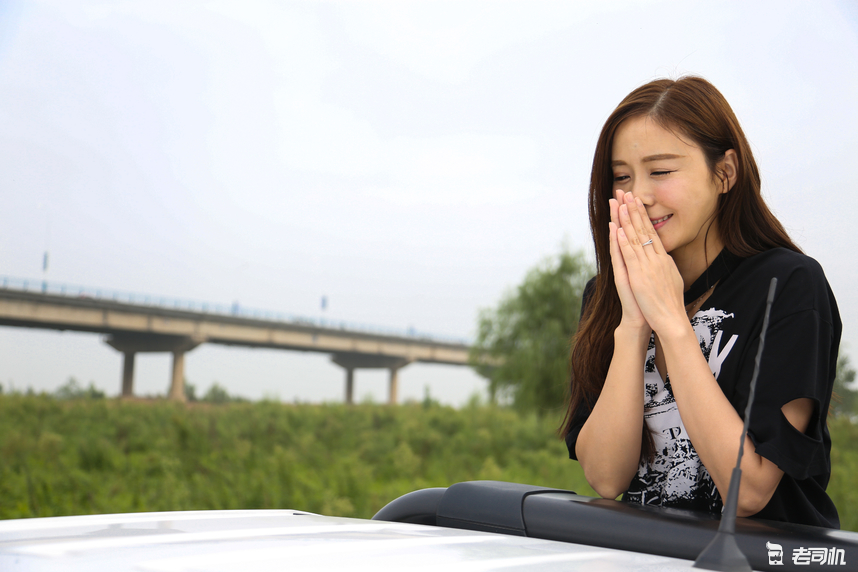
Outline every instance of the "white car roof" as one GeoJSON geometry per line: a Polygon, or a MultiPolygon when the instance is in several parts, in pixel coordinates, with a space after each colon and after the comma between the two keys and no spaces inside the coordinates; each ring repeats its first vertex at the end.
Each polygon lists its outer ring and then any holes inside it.
{"type": "Polygon", "coordinates": [[[322,516],[291,510],[238,510],[146,513],[60,517],[0,521],[0,571],[146,571],[159,572],[248,570],[254,572],[293,570],[336,571],[369,570],[502,571],[669,571],[691,570],[692,561],[540,539],[420,525],[322,516]]]}

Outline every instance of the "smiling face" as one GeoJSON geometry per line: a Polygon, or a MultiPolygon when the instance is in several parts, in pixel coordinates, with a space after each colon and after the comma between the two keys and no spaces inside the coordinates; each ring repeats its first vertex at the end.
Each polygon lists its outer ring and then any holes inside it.
{"type": "MultiPolygon", "coordinates": [[[[672,256],[683,274],[683,270],[702,272],[723,247],[715,217],[718,196],[729,188],[729,182],[725,184],[712,175],[701,148],[681,139],[646,116],[630,118],[621,123],[615,134],[612,147],[613,189],[631,193],[641,199],[665,249],[672,256]]],[[[728,151],[724,161],[729,163],[734,151],[728,151]]],[[[728,179],[730,166],[726,167],[728,179]]]]}

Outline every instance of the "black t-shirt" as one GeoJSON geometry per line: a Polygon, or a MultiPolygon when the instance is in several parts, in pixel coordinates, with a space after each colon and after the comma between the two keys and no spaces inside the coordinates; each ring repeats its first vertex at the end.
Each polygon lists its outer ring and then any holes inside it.
{"type": "MultiPolygon", "coordinates": [[[[740,416],[744,417],[771,277],[779,279],[770,317],[748,432],[758,454],[776,464],[785,473],[770,501],[754,518],[839,528],[838,512],[825,492],[830,476],[830,438],[826,423],[842,328],[837,305],[820,265],[813,258],[779,247],[742,260],[724,251],[686,293],[686,303],[717,282],[716,288],[691,320],[703,353],[721,388],[740,416]],[[803,435],[787,421],[780,408],[797,398],[809,398],[815,406],[807,429],[803,435]]],[[[665,383],[654,369],[652,340],[645,365],[645,418],[657,445],[654,463],[642,463],[624,498],[629,502],[701,509],[716,513],[721,511],[720,496],[686,436],[667,379],[665,383]]],[[[591,409],[584,404],[574,415],[572,427],[566,438],[570,458],[575,459],[575,443],[591,409]]]]}

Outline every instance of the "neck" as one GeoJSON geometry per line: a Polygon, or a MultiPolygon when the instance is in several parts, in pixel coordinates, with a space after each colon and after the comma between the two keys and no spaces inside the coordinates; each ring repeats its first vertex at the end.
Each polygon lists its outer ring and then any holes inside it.
{"type": "Polygon", "coordinates": [[[700,243],[695,245],[696,241],[670,253],[683,280],[684,290],[688,290],[691,286],[703,273],[723,249],[724,245],[714,223],[704,244],[703,237],[700,237],[700,243]]]}

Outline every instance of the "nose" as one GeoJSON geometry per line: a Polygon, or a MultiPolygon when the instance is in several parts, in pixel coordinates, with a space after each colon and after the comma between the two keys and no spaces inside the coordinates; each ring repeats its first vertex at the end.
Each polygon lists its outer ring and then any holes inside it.
{"type": "Polygon", "coordinates": [[[646,206],[653,205],[654,197],[652,185],[645,179],[641,180],[637,179],[632,182],[632,184],[627,191],[632,193],[633,197],[640,198],[641,202],[646,206]]]}

